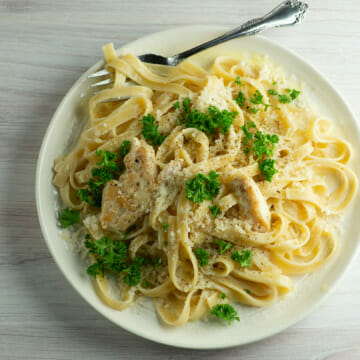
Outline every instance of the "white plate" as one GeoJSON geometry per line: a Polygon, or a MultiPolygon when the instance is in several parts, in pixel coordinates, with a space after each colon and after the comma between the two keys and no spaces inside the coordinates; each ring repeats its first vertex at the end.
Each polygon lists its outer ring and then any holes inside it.
{"type": "MultiPolygon", "coordinates": [[[[305,316],[324,300],[329,291],[324,292],[324,288],[333,289],[355,255],[359,243],[360,224],[355,215],[360,213],[360,203],[357,196],[355,207],[348,219],[341,242],[340,250],[336,258],[314,274],[305,277],[297,285],[297,289],[292,296],[282,299],[272,306],[260,309],[238,306],[241,321],[228,326],[216,321],[200,321],[188,324],[180,328],[169,328],[160,323],[149,300],[122,312],[116,311],[103,304],[96,295],[90,280],[85,271],[85,267],[78,258],[70,252],[60,233],[56,219],[56,210],[59,199],[51,183],[53,174],[52,169],[54,159],[64,151],[78,133],[82,120],[80,102],[84,103],[89,92],[89,83],[86,76],[100,68],[104,63],[99,62],[87,71],[71,88],[59,106],[50,123],[43,141],[37,165],[36,184],[36,196],[38,213],[43,234],[50,251],[63,274],[84,299],[107,318],[123,328],[147,339],[170,345],[189,348],[206,349],[221,348],[244,344],[265,338],[279,332],[295,323],[305,316]]],[[[309,85],[312,93],[311,97],[318,103],[321,113],[336,121],[340,119],[348,139],[355,148],[355,154],[360,142],[359,129],[353,114],[343,99],[324,77],[306,62],[288,50],[262,37],[249,37],[235,40],[217,47],[216,52],[231,53],[244,51],[253,51],[269,55],[273,62],[280,65],[290,74],[294,74],[309,85]]],[[[138,54],[152,52],[164,55],[171,55],[225,32],[226,28],[214,26],[192,26],[194,27],[177,28],[145,37],[128,45],[119,51],[138,54]]],[[[359,174],[359,161],[353,160],[356,173],[359,174]]],[[[208,54],[210,60],[215,49],[211,49],[208,54]]]]}

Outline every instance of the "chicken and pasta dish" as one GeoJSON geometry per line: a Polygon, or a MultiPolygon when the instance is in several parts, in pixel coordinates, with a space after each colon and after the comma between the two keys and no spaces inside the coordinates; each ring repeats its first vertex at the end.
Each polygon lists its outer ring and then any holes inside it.
{"type": "Polygon", "coordinates": [[[87,271],[101,300],[114,309],[123,310],[142,297],[152,298],[157,312],[164,323],[179,326],[210,314],[230,322],[240,318],[232,304],[238,303],[258,307],[267,306],[294,289],[292,276],[312,272],[336,254],[339,243],[332,225],[349,204],[357,189],[357,178],[347,164],[351,156],[351,147],[328,120],[316,114],[307,104],[304,91],[293,85],[282,71],[263,58],[217,56],[208,70],[188,60],[175,67],[167,68],[145,64],[131,54],[117,56],[111,43],[103,47],[107,69],[111,71],[112,84],[90,98],[88,109],[88,121],[73,148],[55,161],[53,181],[65,206],[59,218],[62,227],[68,227],[77,238],[88,262],[87,271]]]}

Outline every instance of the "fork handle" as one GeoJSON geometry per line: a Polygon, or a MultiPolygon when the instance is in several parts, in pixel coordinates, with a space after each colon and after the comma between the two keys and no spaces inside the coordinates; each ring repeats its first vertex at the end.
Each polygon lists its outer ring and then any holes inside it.
{"type": "Polygon", "coordinates": [[[295,0],[286,0],[277,6],[267,14],[260,18],[256,18],[248,21],[242,25],[218,37],[180,53],[172,57],[175,65],[187,58],[199,52],[211,47],[235,38],[252,35],[259,33],[270,28],[293,25],[301,22],[308,7],[307,3],[295,0]]]}

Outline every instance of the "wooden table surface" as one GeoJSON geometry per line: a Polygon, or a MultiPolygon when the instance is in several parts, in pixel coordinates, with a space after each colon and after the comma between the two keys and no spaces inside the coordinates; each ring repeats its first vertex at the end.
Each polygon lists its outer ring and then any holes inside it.
{"type": "MultiPolygon", "coordinates": [[[[49,121],[59,102],[77,78],[91,65],[101,57],[100,46],[112,40],[118,47],[144,35],[174,26],[190,24],[219,24],[233,27],[250,18],[261,15],[276,4],[276,0],[247,1],[223,0],[162,1],[128,0],[0,0],[0,327],[0,359],[229,359],[312,360],[325,359],[360,359],[360,256],[355,261],[340,284],[323,305],[297,325],[275,336],[251,345],[219,351],[193,351],[162,346],[137,337],[115,326],[92,309],[70,286],[57,268],[42,238],[36,213],[34,187],[36,161],[41,141],[49,121]]],[[[332,81],[349,102],[357,117],[360,118],[360,1],[356,0],[309,0],[310,10],[304,23],[297,27],[269,31],[264,35],[299,53],[332,81]]]]}

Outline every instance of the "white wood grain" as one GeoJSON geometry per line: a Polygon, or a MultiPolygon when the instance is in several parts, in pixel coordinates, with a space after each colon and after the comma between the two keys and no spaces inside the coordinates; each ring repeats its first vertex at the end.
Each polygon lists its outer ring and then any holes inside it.
{"type": "MultiPolygon", "coordinates": [[[[322,359],[331,354],[338,353],[331,359],[360,359],[360,275],[359,256],[336,290],[319,309],[294,327],[264,341],[239,348],[216,351],[190,351],[158,345],[129,334],[104,319],[85,303],[63,278],[49,254],[41,235],[37,219],[34,197],[34,180],[37,154],[48,123],[58,103],[75,80],[101,56],[100,46],[109,41],[114,41],[117,47],[146,34],[178,25],[195,24],[225,24],[232,27],[273,7],[276,1],[195,0],[189,1],[104,0],[100,1],[76,0],[0,0],[0,250],[0,359],[175,359],[258,359],[295,360],[322,359]]],[[[360,115],[359,88],[360,80],[360,2],[355,0],[310,1],[310,11],[303,25],[292,28],[269,31],[266,35],[302,55],[331,80],[347,99],[359,119],[360,115]]]]}

